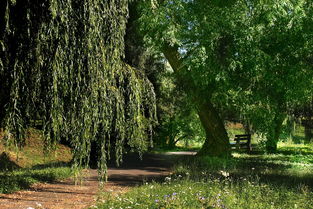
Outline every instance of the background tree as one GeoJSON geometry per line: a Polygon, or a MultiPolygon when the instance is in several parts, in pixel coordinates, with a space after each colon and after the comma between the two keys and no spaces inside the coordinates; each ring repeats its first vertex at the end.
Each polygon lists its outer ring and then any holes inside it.
{"type": "Polygon", "coordinates": [[[197,113],[193,109],[194,104],[192,104],[179,84],[173,75],[173,71],[169,68],[166,72],[159,74],[158,79],[159,83],[159,94],[157,99],[158,115],[159,125],[156,129],[156,143],[161,146],[170,148],[174,148],[178,142],[184,140],[187,144],[190,139],[194,140],[197,138],[199,142],[205,138],[197,113]]]}
{"type": "Polygon", "coordinates": [[[308,10],[305,1],[298,2],[286,1],[282,2],[279,1],[267,4],[250,3],[251,15],[249,19],[249,26],[254,29],[249,31],[250,37],[245,43],[236,46],[237,55],[233,58],[233,62],[238,64],[234,64],[241,72],[245,71],[250,74],[238,74],[233,77],[239,80],[247,79],[249,84],[240,87],[247,92],[243,94],[245,98],[240,98],[248,104],[243,106],[243,114],[249,112],[247,118],[250,118],[254,128],[259,132],[266,134],[267,137],[266,146],[267,151],[273,152],[277,150],[277,144],[282,128],[283,121],[286,119],[288,113],[298,105],[305,103],[310,100],[312,94],[310,86],[312,85],[312,67],[307,61],[310,57],[311,51],[309,45],[311,41],[308,37],[310,33],[306,25],[308,20],[307,16],[308,10]]]}
{"type": "Polygon", "coordinates": [[[174,75],[194,105],[204,129],[206,133],[206,140],[199,154],[220,155],[228,155],[229,151],[229,143],[226,131],[224,127],[223,122],[216,109],[217,105],[212,103],[220,80],[221,76],[219,68],[219,55],[223,56],[227,47],[221,50],[221,55],[217,49],[217,42],[222,35],[220,35],[219,27],[214,27],[214,25],[219,25],[219,14],[225,9],[214,3],[201,1],[160,1],[160,4],[154,1],[149,5],[143,5],[144,8],[142,20],[143,24],[143,29],[150,38],[147,42],[152,44],[161,51],[169,62],[174,71],[174,75]]]}
{"type": "Polygon", "coordinates": [[[227,154],[229,149],[227,136],[220,113],[224,109],[236,108],[246,119],[253,120],[256,129],[268,136],[267,149],[275,152],[282,122],[288,109],[295,104],[306,100],[311,84],[310,64],[306,61],[310,55],[310,33],[305,23],[310,20],[308,1],[278,1],[274,2],[254,1],[233,1],[223,4],[218,1],[173,1],[153,1],[143,3],[142,28],[147,37],[147,41],[162,52],[173,68],[175,77],[179,80],[189,98],[194,103],[205,131],[207,140],[198,154],[220,155],[227,154]]]}
{"type": "Polygon", "coordinates": [[[157,146],[165,146],[173,148],[177,142],[193,134],[193,131],[201,134],[201,127],[198,131],[199,128],[195,118],[197,117],[192,110],[191,105],[184,95],[185,94],[177,85],[177,83],[171,74],[172,72],[161,53],[157,51],[153,48],[145,44],[144,38],[143,34],[139,31],[139,25],[140,13],[138,5],[141,3],[138,1],[134,1],[130,3],[129,10],[129,16],[126,29],[125,42],[125,62],[138,69],[143,70],[153,85],[156,93],[157,103],[157,114],[159,123],[154,130],[155,134],[154,141],[157,146]]]}

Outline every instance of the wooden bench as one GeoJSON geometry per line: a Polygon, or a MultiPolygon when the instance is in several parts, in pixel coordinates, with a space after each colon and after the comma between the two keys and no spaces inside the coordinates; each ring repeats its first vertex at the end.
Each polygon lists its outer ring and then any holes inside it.
{"type": "Polygon", "coordinates": [[[246,151],[252,151],[251,140],[251,134],[244,134],[240,135],[235,135],[234,142],[235,140],[235,143],[231,143],[231,146],[234,147],[239,150],[240,149],[244,148],[248,150],[246,151]]]}

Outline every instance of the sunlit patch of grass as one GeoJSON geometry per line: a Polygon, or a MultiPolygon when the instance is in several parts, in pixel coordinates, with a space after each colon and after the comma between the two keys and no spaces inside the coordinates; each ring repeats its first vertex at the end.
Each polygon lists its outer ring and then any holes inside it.
{"type": "Polygon", "coordinates": [[[26,145],[20,150],[18,152],[15,147],[4,147],[3,134],[0,129],[0,153],[5,152],[9,156],[10,160],[17,164],[19,166],[23,168],[30,168],[33,166],[52,163],[63,162],[71,162],[72,156],[71,149],[61,144],[57,144],[55,150],[48,153],[44,153],[44,139],[42,135],[42,131],[30,128],[27,131],[26,145]]]}
{"type": "Polygon", "coordinates": [[[18,151],[13,147],[5,147],[3,139],[3,131],[0,130],[0,193],[11,193],[19,190],[28,188],[33,184],[37,182],[51,182],[60,179],[68,178],[73,174],[69,165],[68,165],[72,158],[72,154],[70,148],[60,144],[56,144],[56,149],[50,153],[44,153],[44,140],[42,136],[42,131],[34,129],[29,129],[27,135],[25,147],[18,151]]]}
{"type": "Polygon", "coordinates": [[[202,146],[204,142],[204,140],[193,140],[187,139],[187,140],[183,140],[178,142],[176,145],[178,148],[188,150],[199,150],[202,146]],[[188,142],[186,141],[188,140],[188,142]]]}
{"type": "Polygon", "coordinates": [[[279,142],[278,145],[278,152],[283,152],[293,154],[309,154],[313,155],[313,144],[294,144],[293,142],[287,141],[285,142],[279,142]]]}
{"type": "Polygon", "coordinates": [[[62,165],[56,166],[56,165],[52,167],[25,169],[21,169],[13,171],[7,171],[0,172],[0,193],[11,193],[19,190],[28,188],[33,184],[39,182],[52,182],[56,180],[64,179],[69,177],[73,174],[69,166],[62,165]]]}
{"type": "Polygon", "coordinates": [[[282,173],[287,174],[291,176],[298,176],[309,175],[313,173],[313,149],[310,145],[296,144],[298,145],[293,144],[279,143],[278,149],[277,153],[273,154],[260,153],[258,154],[237,153],[233,153],[233,157],[239,161],[243,166],[248,165],[250,166],[254,164],[256,169],[265,171],[275,173],[282,173]]]}

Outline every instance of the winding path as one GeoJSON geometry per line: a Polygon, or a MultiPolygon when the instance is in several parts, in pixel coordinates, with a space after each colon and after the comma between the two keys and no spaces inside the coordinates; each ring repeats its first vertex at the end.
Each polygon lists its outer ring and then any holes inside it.
{"type": "MultiPolygon", "coordinates": [[[[71,209],[73,208],[78,209],[89,207],[95,202],[99,191],[97,174],[97,170],[93,169],[90,169],[86,171],[82,185],[76,185],[72,179],[69,179],[52,183],[41,183],[33,185],[29,190],[20,191],[12,194],[0,194],[0,209],[7,209],[71,209]]],[[[170,173],[170,168],[172,164],[172,155],[184,155],[195,154],[191,152],[175,152],[168,154],[145,154],[142,161],[137,156],[131,155],[125,157],[123,165],[118,168],[114,166],[110,166],[108,170],[108,183],[105,184],[104,188],[104,192],[122,192],[127,191],[130,187],[142,184],[144,181],[148,181],[162,179],[170,173]]]]}

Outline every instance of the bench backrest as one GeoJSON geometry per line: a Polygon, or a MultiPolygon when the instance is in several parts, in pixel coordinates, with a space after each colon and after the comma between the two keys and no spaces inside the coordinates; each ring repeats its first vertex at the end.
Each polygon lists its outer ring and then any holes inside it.
{"type": "Polygon", "coordinates": [[[251,140],[251,135],[249,134],[245,134],[241,135],[235,135],[235,139],[233,139],[237,141],[238,140],[251,140]]]}
{"type": "Polygon", "coordinates": [[[245,147],[249,150],[247,151],[252,151],[251,142],[251,134],[243,134],[241,135],[235,135],[234,141],[236,141],[236,146],[238,150],[243,144],[243,146],[247,146],[245,147]],[[241,141],[243,141],[246,140],[246,142],[241,143],[241,141]]]}

